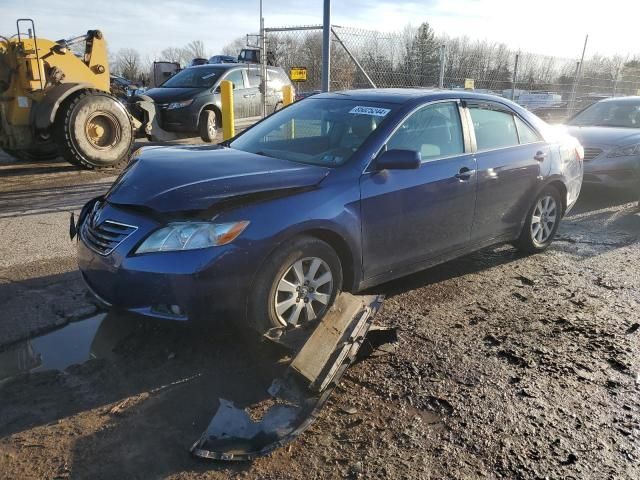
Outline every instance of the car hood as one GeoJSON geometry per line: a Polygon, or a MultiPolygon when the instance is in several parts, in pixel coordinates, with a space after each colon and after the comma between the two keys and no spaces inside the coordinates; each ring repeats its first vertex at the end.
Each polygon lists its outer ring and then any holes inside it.
{"type": "Polygon", "coordinates": [[[197,88],[169,88],[159,87],[148,90],[143,94],[150,97],[157,103],[166,103],[186,100],[194,97],[208,89],[199,87],[197,88]]]}
{"type": "Polygon", "coordinates": [[[640,130],[629,128],[603,127],[595,126],[574,126],[568,125],[567,127],[570,134],[578,139],[584,145],[624,145],[637,139],[640,140],[640,130]]]}
{"type": "Polygon", "coordinates": [[[285,191],[315,186],[323,180],[330,171],[327,167],[306,165],[217,146],[179,146],[173,147],[144,147],[132,163],[119,177],[106,195],[106,200],[112,204],[145,207],[154,211],[164,213],[208,210],[223,201],[265,192],[285,191]]]}

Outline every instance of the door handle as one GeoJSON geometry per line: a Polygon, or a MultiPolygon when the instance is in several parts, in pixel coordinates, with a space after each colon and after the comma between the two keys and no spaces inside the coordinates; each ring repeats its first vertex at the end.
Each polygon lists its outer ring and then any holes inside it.
{"type": "Polygon", "coordinates": [[[540,162],[544,161],[547,155],[546,153],[542,151],[538,151],[534,156],[534,159],[539,162],[540,162]]]}
{"type": "Polygon", "coordinates": [[[475,170],[471,169],[467,167],[462,167],[459,171],[454,177],[460,180],[463,181],[469,180],[474,173],[475,175],[475,170]]]}

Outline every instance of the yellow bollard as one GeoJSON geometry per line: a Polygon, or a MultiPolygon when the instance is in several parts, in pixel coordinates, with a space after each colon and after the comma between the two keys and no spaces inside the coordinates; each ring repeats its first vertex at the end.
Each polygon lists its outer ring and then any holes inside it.
{"type": "Polygon", "coordinates": [[[292,85],[285,85],[282,87],[283,99],[283,105],[285,106],[289,105],[294,102],[294,90],[292,85]]]}
{"type": "Polygon", "coordinates": [[[221,98],[222,116],[223,140],[227,140],[231,138],[235,135],[234,115],[233,94],[233,82],[224,79],[220,84],[221,98]]]}

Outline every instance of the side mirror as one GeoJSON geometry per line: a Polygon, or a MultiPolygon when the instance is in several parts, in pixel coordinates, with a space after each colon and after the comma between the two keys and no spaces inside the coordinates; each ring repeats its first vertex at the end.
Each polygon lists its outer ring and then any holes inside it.
{"type": "Polygon", "coordinates": [[[221,88],[222,87],[219,86],[215,87],[212,91],[212,92],[217,94],[221,93],[221,88]]]}
{"type": "Polygon", "coordinates": [[[402,170],[419,169],[421,162],[421,158],[420,153],[412,150],[393,149],[382,152],[377,158],[375,162],[375,166],[377,170],[402,170]]]}

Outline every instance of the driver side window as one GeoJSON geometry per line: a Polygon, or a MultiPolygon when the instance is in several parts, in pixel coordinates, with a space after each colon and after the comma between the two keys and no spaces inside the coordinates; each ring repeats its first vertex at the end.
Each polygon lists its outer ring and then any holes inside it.
{"type": "Polygon", "coordinates": [[[425,106],[414,113],[402,123],[387,143],[387,149],[400,149],[414,151],[420,153],[422,160],[427,160],[456,155],[464,153],[464,144],[461,123],[457,104],[453,102],[443,102],[425,106]]]}

